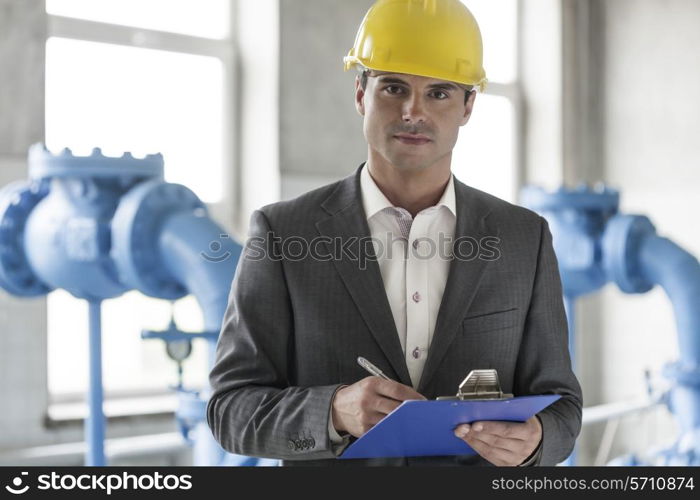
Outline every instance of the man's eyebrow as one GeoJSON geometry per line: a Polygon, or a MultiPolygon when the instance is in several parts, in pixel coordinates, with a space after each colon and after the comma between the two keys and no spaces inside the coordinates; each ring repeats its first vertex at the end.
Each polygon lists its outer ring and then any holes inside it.
{"type": "MultiPolygon", "coordinates": [[[[378,78],[378,82],[385,84],[398,84],[409,85],[407,82],[399,78],[379,75],[378,78]]],[[[449,82],[445,82],[443,83],[438,83],[432,84],[427,87],[430,89],[453,90],[461,90],[458,86],[449,82]]]]}
{"type": "Polygon", "coordinates": [[[409,84],[405,81],[399,78],[393,77],[383,76],[379,75],[377,80],[381,83],[387,83],[400,84],[407,85],[409,84]]]}
{"type": "Polygon", "coordinates": [[[461,88],[454,84],[447,82],[443,83],[441,83],[433,84],[429,85],[429,88],[433,89],[454,90],[461,90],[459,89],[461,88]]]}

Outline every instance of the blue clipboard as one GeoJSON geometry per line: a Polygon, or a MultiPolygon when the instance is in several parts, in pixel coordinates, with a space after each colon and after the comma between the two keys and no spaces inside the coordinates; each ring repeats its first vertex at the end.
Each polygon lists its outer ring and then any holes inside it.
{"type": "Polygon", "coordinates": [[[454,435],[454,428],[461,423],[470,423],[476,421],[510,421],[523,422],[559,399],[561,395],[534,395],[487,401],[489,400],[417,400],[405,401],[398,407],[347,448],[338,458],[343,459],[391,457],[471,455],[476,453],[470,446],[454,435]]]}

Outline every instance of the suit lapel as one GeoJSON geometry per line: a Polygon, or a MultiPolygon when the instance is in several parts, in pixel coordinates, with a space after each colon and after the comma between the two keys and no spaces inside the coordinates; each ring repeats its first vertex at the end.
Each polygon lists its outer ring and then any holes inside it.
{"type": "MultiPolygon", "coordinates": [[[[489,263],[477,257],[473,259],[459,258],[452,259],[446,284],[426,362],[417,391],[423,393],[439,368],[440,364],[455,336],[460,329],[460,324],[469,308],[478,288],[482,276],[489,263]]],[[[467,186],[455,179],[455,189],[457,218],[455,232],[455,246],[459,244],[461,238],[472,238],[477,242],[487,236],[498,236],[498,229],[489,226],[487,217],[490,211],[477,191],[467,186]]],[[[470,254],[470,245],[464,242],[462,255],[470,254]]],[[[458,374],[459,380],[455,379],[455,394],[460,381],[464,374],[458,374]]],[[[457,254],[453,246],[453,256],[457,254]]]]}
{"type": "MultiPolygon", "coordinates": [[[[378,264],[374,258],[367,258],[364,270],[358,261],[353,259],[350,255],[343,254],[341,259],[333,257],[333,263],[369,329],[402,383],[411,387],[411,381],[378,264]]],[[[322,206],[331,216],[316,223],[320,235],[330,238],[338,242],[354,256],[360,256],[360,240],[370,238],[370,232],[362,202],[360,186],[360,177],[361,165],[354,174],[341,181],[336,189],[322,206]]],[[[369,250],[373,253],[373,249],[370,244],[369,250]]]]}

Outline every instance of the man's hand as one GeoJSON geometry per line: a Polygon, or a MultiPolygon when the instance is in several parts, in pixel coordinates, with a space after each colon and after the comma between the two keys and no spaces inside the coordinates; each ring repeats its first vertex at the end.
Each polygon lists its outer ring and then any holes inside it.
{"type": "Polygon", "coordinates": [[[332,421],[335,428],[338,432],[347,432],[356,437],[360,437],[405,400],[425,400],[426,398],[409,387],[394,381],[387,380],[374,376],[365,378],[354,384],[344,387],[337,391],[332,403],[332,421]]]}
{"type": "Polygon", "coordinates": [[[480,455],[493,464],[499,466],[517,466],[524,462],[534,451],[539,445],[542,435],[542,428],[538,418],[534,416],[523,423],[490,421],[474,422],[470,424],[462,424],[456,427],[454,431],[455,435],[462,439],[480,455]]]}

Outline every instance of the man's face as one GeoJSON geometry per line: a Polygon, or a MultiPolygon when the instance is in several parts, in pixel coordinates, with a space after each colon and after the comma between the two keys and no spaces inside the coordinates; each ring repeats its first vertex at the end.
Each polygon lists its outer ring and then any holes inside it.
{"type": "Polygon", "coordinates": [[[364,91],[361,86],[359,76],[356,81],[356,108],[364,118],[364,133],[372,154],[376,160],[383,160],[402,170],[423,170],[439,162],[450,163],[452,151],[457,141],[459,129],[469,121],[476,93],[472,93],[465,105],[465,87],[452,82],[407,74],[376,72],[372,71],[364,91]]]}

